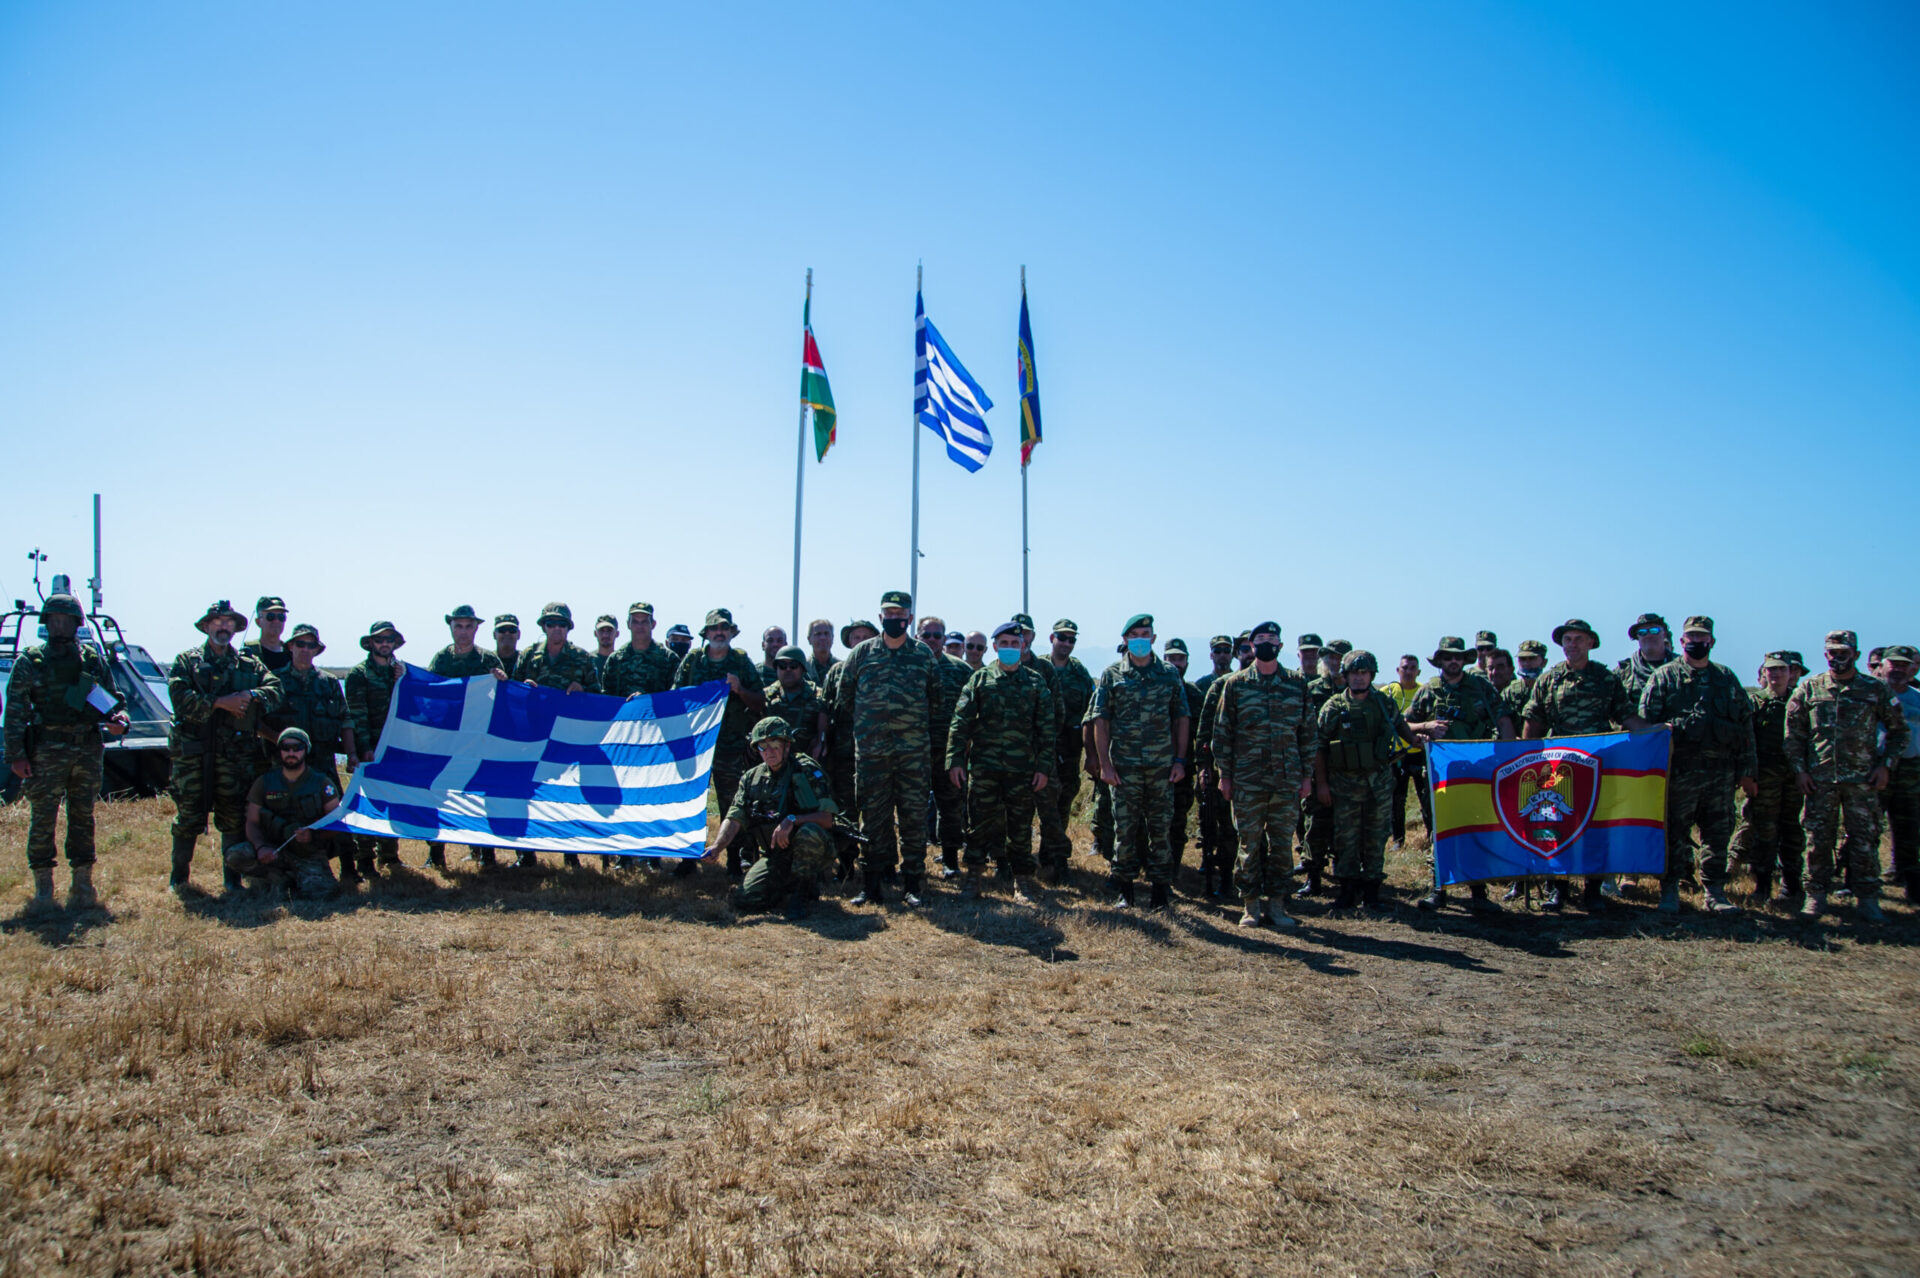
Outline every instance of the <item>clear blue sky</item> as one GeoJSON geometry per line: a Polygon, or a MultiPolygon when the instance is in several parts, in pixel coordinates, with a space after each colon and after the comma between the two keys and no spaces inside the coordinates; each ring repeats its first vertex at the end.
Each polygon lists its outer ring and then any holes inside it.
{"type": "Polygon", "coordinates": [[[1268,617],[1393,654],[1488,625],[1510,645],[1576,613],[1597,623],[1614,658],[1638,610],[1716,615],[1723,657],[1748,675],[1766,647],[1815,649],[1828,626],[1857,626],[1868,643],[1915,639],[1913,498],[1920,415],[1920,14],[1907,3],[1814,5],[646,6],[635,4],[66,4],[0,6],[0,412],[12,480],[0,509],[0,593],[27,594],[26,549],[85,577],[90,492],[106,494],[108,606],[163,656],[186,645],[206,601],[278,592],[349,661],[369,620],[395,619],[424,660],[454,603],[529,616],[558,597],[583,620],[646,598],[671,622],[730,605],[747,633],[788,617],[802,276],[816,270],[815,323],[840,409],[840,446],[808,474],[803,617],[867,615],[907,574],[914,264],[924,260],[929,313],[995,400],[993,460],[968,476],[924,439],[922,609],[983,628],[1019,606],[1019,489],[1014,349],[1020,265],[1028,269],[1048,435],[1033,464],[1033,612],[1079,619],[1097,664],[1132,611],[1193,642],[1268,617]]]}

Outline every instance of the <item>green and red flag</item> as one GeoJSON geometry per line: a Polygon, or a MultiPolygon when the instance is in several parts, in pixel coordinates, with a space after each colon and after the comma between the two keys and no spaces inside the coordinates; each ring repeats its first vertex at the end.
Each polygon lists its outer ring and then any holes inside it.
{"type": "Polygon", "coordinates": [[[836,439],[836,412],[828,380],[810,322],[810,295],[803,310],[803,369],[801,396],[803,404],[812,413],[817,460],[822,460],[836,439]]]}

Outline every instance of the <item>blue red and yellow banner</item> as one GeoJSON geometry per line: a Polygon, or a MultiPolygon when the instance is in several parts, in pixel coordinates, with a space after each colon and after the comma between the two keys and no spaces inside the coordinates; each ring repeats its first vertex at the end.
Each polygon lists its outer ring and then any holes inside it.
{"type": "Polygon", "coordinates": [[[1663,873],[1666,858],[1665,819],[1670,732],[1660,730],[1515,741],[1443,741],[1428,746],[1434,817],[1437,879],[1443,886],[1489,879],[1663,873]]]}

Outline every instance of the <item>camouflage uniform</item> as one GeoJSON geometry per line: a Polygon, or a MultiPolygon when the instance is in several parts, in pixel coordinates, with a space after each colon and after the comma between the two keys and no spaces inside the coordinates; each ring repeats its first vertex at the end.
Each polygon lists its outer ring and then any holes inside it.
{"type": "MultiPolygon", "coordinates": [[[[837,660],[829,670],[821,689],[822,699],[829,712],[828,773],[834,801],[840,813],[858,815],[855,785],[854,743],[851,718],[835,710],[844,663],[837,660]]],[[[850,873],[858,854],[858,843],[843,834],[837,836],[843,872],[850,873]]]]}
{"type": "Polygon", "coordinates": [[[279,732],[290,727],[298,727],[309,737],[308,768],[318,772],[334,785],[337,791],[341,788],[335,760],[342,747],[343,730],[351,720],[341,680],[316,665],[304,674],[291,665],[279,675],[282,703],[275,712],[264,717],[270,734],[277,739],[279,732]]]}
{"type": "Polygon", "coordinates": [[[855,786],[866,843],[863,866],[871,885],[898,866],[912,892],[924,872],[933,715],[943,696],[934,653],[910,635],[895,649],[881,636],[859,643],[841,664],[834,715],[847,723],[854,739],[855,786]]]}
{"type": "Polygon", "coordinates": [[[1300,807],[1299,782],[1310,776],[1318,743],[1318,726],[1309,708],[1305,681],[1281,666],[1270,675],[1261,674],[1254,666],[1214,679],[1208,691],[1218,689],[1210,732],[1206,736],[1212,769],[1231,785],[1231,805],[1241,851],[1233,872],[1234,885],[1241,898],[1289,897],[1293,886],[1292,842],[1300,807]]]}
{"type": "Polygon", "coordinates": [[[605,695],[626,698],[635,694],[652,695],[674,688],[680,659],[661,643],[655,642],[645,649],[640,649],[631,641],[616,649],[601,668],[600,691],[605,695]]]}
{"type": "MultiPolygon", "coordinates": [[[[757,717],[748,702],[738,694],[730,693],[726,701],[712,763],[711,778],[719,812],[723,814],[733,809],[736,792],[746,771],[757,764],[757,757],[749,750],[748,735],[757,717]]],[[[760,689],[756,665],[743,652],[730,647],[722,659],[715,661],[710,658],[704,645],[697,645],[680,661],[673,686],[684,688],[712,682],[725,682],[730,674],[737,677],[743,688],[760,689]]]]}
{"type": "MultiPolygon", "coordinates": [[[[1404,719],[1416,723],[1445,719],[1449,725],[1443,740],[1488,740],[1497,738],[1499,718],[1512,716],[1506,701],[1489,680],[1468,668],[1456,683],[1449,685],[1443,676],[1434,676],[1426,680],[1414,695],[1405,712],[1404,719]]],[[[1432,823],[1430,790],[1422,769],[1419,799],[1424,821],[1431,837],[1432,823]]],[[[1439,888],[1436,851],[1429,852],[1434,888],[1439,888]]]]}
{"type": "Polygon", "coordinates": [[[1878,802],[1867,781],[1874,768],[1887,766],[1904,751],[1909,729],[1902,709],[1883,682],[1858,670],[1851,679],[1839,679],[1827,671],[1812,676],[1796,687],[1787,705],[1785,752],[1796,773],[1810,776],[1814,789],[1806,804],[1805,825],[1809,839],[1806,883],[1809,891],[1823,896],[1831,886],[1835,865],[1835,847],[1844,824],[1845,839],[1841,850],[1856,898],[1864,901],[1876,896],[1880,881],[1878,802]]]}
{"type": "MultiPolygon", "coordinates": [[[[1209,678],[1202,696],[1195,747],[1192,751],[1196,764],[1215,773],[1215,784],[1203,791],[1202,801],[1214,804],[1212,865],[1203,865],[1203,872],[1217,870],[1224,879],[1229,866],[1237,868],[1239,844],[1235,815],[1229,802],[1222,797],[1218,788],[1217,763],[1212,754],[1212,742],[1218,730],[1218,713],[1224,691],[1224,679],[1237,671],[1230,670],[1227,675],[1209,678]]],[[[1290,831],[1284,844],[1290,873],[1293,835],[1290,831]]],[[[1264,864],[1264,850],[1259,855],[1264,864]]],[[[1296,829],[1300,819],[1296,814],[1296,829]]]]}
{"type": "Polygon", "coordinates": [[[957,870],[962,848],[967,839],[967,806],[965,793],[952,783],[944,764],[949,726],[961,692],[975,671],[964,661],[930,649],[941,690],[940,702],[933,710],[930,725],[931,752],[929,762],[932,798],[937,819],[929,828],[929,835],[941,846],[943,866],[957,870]]]}
{"type": "Polygon", "coordinates": [[[1108,759],[1119,779],[1112,796],[1115,824],[1114,877],[1128,885],[1144,871],[1148,883],[1158,888],[1171,884],[1173,871],[1166,835],[1172,819],[1172,785],[1169,774],[1175,755],[1174,723],[1192,717],[1183,681],[1173,668],[1154,655],[1140,667],[1124,656],[1101,673],[1090,704],[1088,715],[1109,721],[1108,759]]]}
{"type": "Polygon", "coordinates": [[[1736,778],[1755,776],[1757,766],[1751,703],[1741,681],[1726,667],[1713,662],[1698,670],[1684,660],[1673,660],[1655,670],[1642,690],[1638,713],[1648,722],[1669,724],[1671,737],[1666,816],[1667,862],[1662,886],[1675,883],[1693,871],[1692,830],[1697,824],[1703,849],[1698,866],[1702,888],[1717,892],[1726,880],[1728,847],[1735,821],[1734,798],[1736,778]]]}
{"type": "MultiPolygon", "coordinates": [[[[1307,802],[1305,816],[1306,867],[1310,886],[1322,876],[1327,863],[1335,854],[1335,833],[1337,825],[1333,807],[1320,805],[1317,796],[1307,802]]],[[[1307,682],[1308,705],[1317,722],[1321,711],[1333,697],[1345,691],[1344,680],[1317,675],[1307,682]]]]}
{"type": "MultiPolygon", "coordinates": [[[[357,749],[363,754],[376,754],[390,711],[393,691],[403,672],[403,663],[396,658],[383,667],[369,657],[350,669],[344,684],[344,692],[357,749]]],[[[382,864],[398,864],[399,841],[395,837],[354,835],[354,843],[363,871],[371,859],[382,864]]]]}
{"type": "Polygon", "coordinates": [[[50,871],[56,863],[56,823],[63,802],[67,813],[65,853],[69,867],[89,866],[95,861],[94,808],[103,777],[104,749],[100,728],[105,718],[85,700],[96,685],[113,694],[114,683],[103,658],[91,648],[71,639],[31,646],[16,660],[7,682],[4,718],[5,758],[31,762],[32,772],[22,787],[30,805],[26,860],[33,871],[50,871]]]}
{"type": "Polygon", "coordinates": [[[1031,875],[1037,866],[1032,848],[1035,773],[1048,774],[1051,789],[1058,715],[1047,680],[1024,663],[1010,669],[995,661],[970,674],[957,699],[945,748],[944,767],[967,769],[968,827],[965,852],[967,869],[978,871],[991,859],[1003,872],[1018,876],[1031,875]]]}
{"type": "Polygon", "coordinates": [[[790,693],[776,681],[764,686],[766,716],[777,717],[787,724],[795,750],[812,745],[818,733],[819,716],[826,708],[816,685],[803,677],[799,685],[790,693]]]}
{"type": "MultiPolygon", "coordinates": [[[[1527,724],[1540,723],[1545,737],[1608,733],[1624,725],[1627,716],[1638,713],[1618,675],[1591,658],[1583,668],[1577,671],[1565,660],[1551,666],[1535,678],[1522,714],[1527,724]]],[[[1587,908],[1602,909],[1599,897],[1602,876],[1588,876],[1585,881],[1587,908]]],[[[1547,908],[1554,908],[1554,897],[1548,897],[1547,908]]]]}
{"type": "Polygon", "coordinates": [[[556,651],[550,651],[544,642],[519,653],[512,676],[517,682],[528,682],[563,692],[576,681],[586,693],[598,693],[601,687],[592,654],[572,643],[565,643],[556,651]]]}
{"type": "Polygon", "coordinates": [[[263,866],[258,859],[260,849],[245,841],[227,847],[224,864],[229,873],[281,879],[298,895],[317,897],[330,895],[338,888],[327,861],[332,844],[347,840],[328,831],[314,832],[306,844],[293,839],[296,832],[324,816],[326,801],[339,797],[339,788],[332,780],[308,766],[297,780],[289,783],[280,767],[254,780],[246,801],[261,808],[259,825],[269,848],[279,848],[275,861],[263,866]]]}
{"type": "Polygon", "coordinates": [[[830,654],[822,660],[809,652],[806,664],[806,676],[824,689],[827,674],[840,663],[840,659],[830,654]]]}
{"type": "Polygon", "coordinates": [[[1785,726],[1788,697],[1776,697],[1767,689],[1749,692],[1756,753],[1758,794],[1745,800],[1731,843],[1732,854],[1746,863],[1760,886],[1770,885],[1777,868],[1787,892],[1796,894],[1801,889],[1804,860],[1805,837],[1800,818],[1803,803],[1785,747],[1785,726]]]}
{"type": "MultiPolygon", "coordinates": [[[[1181,780],[1172,786],[1172,814],[1168,829],[1169,857],[1176,876],[1182,864],[1196,798],[1196,774],[1199,769],[1191,764],[1197,753],[1190,740],[1188,752],[1190,765],[1181,780]]],[[[1203,704],[1201,694],[1182,676],[1183,693],[1190,710],[1203,704]]]]}
{"type": "MultiPolygon", "coordinates": [[[[465,679],[486,676],[495,671],[505,672],[503,663],[496,653],[475,647],[464,653],[458,652],[454,645],[449,644],[435,653],[428,663],[428,672],[436,677],[465,679]]],[[[495,852],[492,848],[476,846],[470,850],[469,859],[485,865],[492,865],[495,852]]],[[[444,867],[445,843],[429,842],[429,864],[444,867]]],[[[309,766],[313,765],[313,757],[310,753],[309,766]]]]}
{"type": "Polygon", "coordinates": [[[815,760],[805,753],[791,750],[786,761],[777,772],[762,762],[745,771],[725,811],[725,818],[737,822],[759,852],[735,896],[738,907],[751,910],[768,908],[796,886],[809,890],[834,864],[834,842],[828,830],[815,823],[794,825],[786,848],[774,847],[772,833],[785,817],[824,813],[838,815],[839,809],[827,791],[827,778],[815,760]]]}
{"type": "Polygon", "coordinates": [[[221,652],[210,642],[178,654],[171,666],[168,683],[174,717],[168,741],[171,764],[170,792],[177,808],[172,825],[175,883],[185,883],[195,841],[205,830],[210,813],[222,845],[244,841],[245,800],[255,776],[258,753],[256,738],[259,724],[281,706],[280,682],[260,662],[231,647],[221,652]],[[214,708],[217,699],[240,690],[254,694],[247,708],[238,716],[214,708]]]}
{"type": "Polygon", "coordinates": [[[1054,770],[1048,787],[1037,796],[1037,804],[1052,807],[1056,814],[1060,841],[1049,846],[1046,821],[1042,821],[1041,860],[1062,880],[1066,874],[1073,846],[1066,832],[1082,782],[1082,726],[1094,689],[1094,678],[1077,657],[1069,656],[1064,666],[1053,666],[1050,659],[1045,663],[1052,672],[1056,722],[1060,725],[1055,735],[1054,770]]]}
{"type": "Polygon", "coordinates": [[[1321,749],[1327,759],[1336,876],[1348,884],[1377,884],[1385,878],[1384,859],[1392,791],[1392,766],[1403,718],[1393,699],[1372,691],[1362,700],[1345,687],[1325,700],[1316,717],[1321,749]]]}

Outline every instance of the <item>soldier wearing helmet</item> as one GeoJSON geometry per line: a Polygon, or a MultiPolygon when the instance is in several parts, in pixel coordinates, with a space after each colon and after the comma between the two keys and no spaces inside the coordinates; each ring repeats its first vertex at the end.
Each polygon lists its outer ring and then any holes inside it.
{"type": "Polygon", "coordinates": [[[224,854],[228,873],[279,882],[297,896],[330,898],[340,891],[328,865],[328,847],[346,839],[330,831],[317,831],[306,828],[337,808],[340,791],[332,779],[307,765],[312,742],[303,729],[290,726],[279,733],[275,745],[278,761],[276,768],[255,779],[247,797],[246,840],[228,845],[224,854]]]}
{"type": "Polygon", "coordinates": [[[1315,763],[1316,788],[1324,810],[1331,814],[1336,876],[1341,886],[1333,908],[1350,908],[1361,902],[1373,909],[1387,908],[1380,898],[1392,787],[1392,765],[1399,740],[1418,746],[1419,738],[1408,728],[1395,701],[1371,688],[1379,664],[1369,651],[1354,648],[1341,661],[1341,676],[1346,685],[1330,697],[1317,714],[1320,744],[1315,763]]]}
{"type": "Polygon", "coordinates": [[[801,918],[818,895],[819,878],[834,865],[835,851],[831,833],[838,810],[831,796],[826,775],[809,755],[795,751],[791,727],[780,717],[768,716],[754,725],[749,735],[750,747],[759,753],[760,762],[746,772],[733,794],[709,856],[733,847],[743,837],[760,852],[732,899],[737,909],[765,910],[784,897],[788,918],[801,918]]]}

